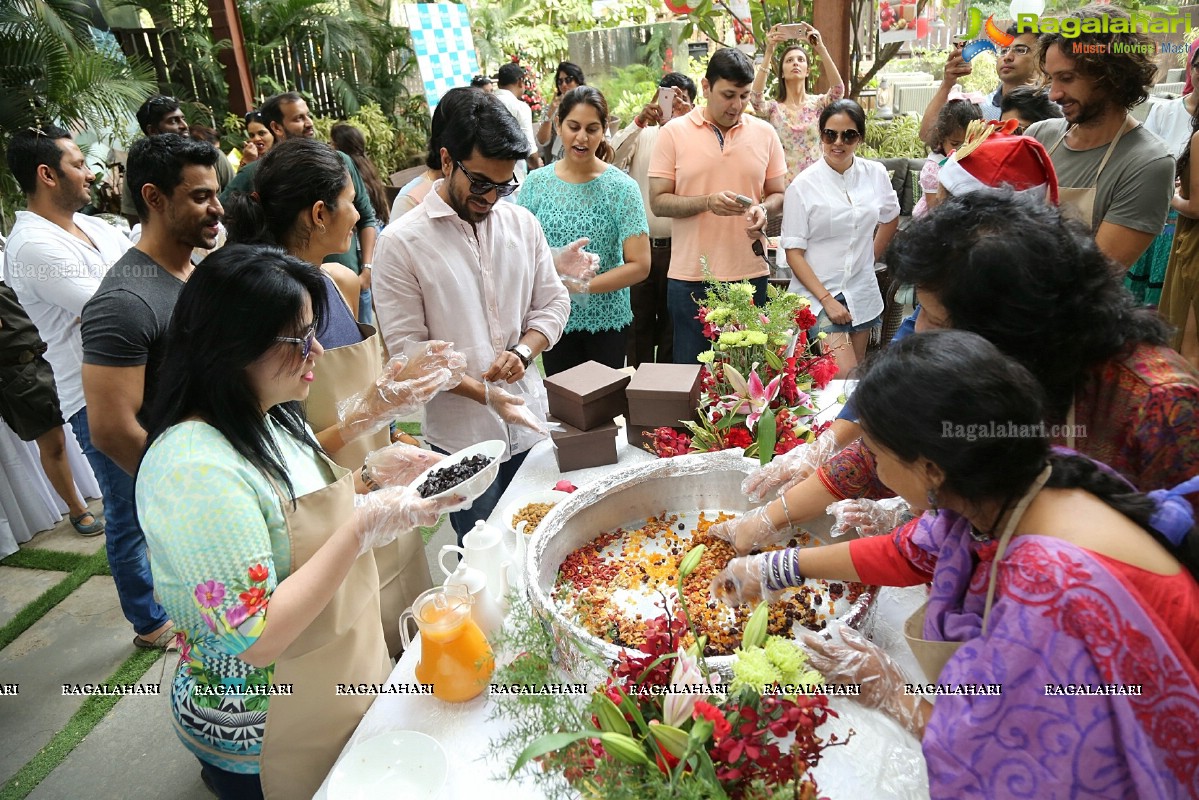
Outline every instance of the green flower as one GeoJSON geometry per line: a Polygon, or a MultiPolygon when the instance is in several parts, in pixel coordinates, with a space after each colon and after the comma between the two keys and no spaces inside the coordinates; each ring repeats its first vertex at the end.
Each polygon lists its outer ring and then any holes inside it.
{"type": "Polygon", "coordinates": [[[717,343],[729,347],[735,347],[740,345],[745,336],[745,332],[741,331],[730,331],[721,333],[717,343]]]}
{"type": "Polygon", "coordinates": [[[709,350],[702,353],[697,356],[697,361],[704,364],[712,364],[715,357],[715,351],[709,350]]]}
{"type": "Polygon", "coordinates": [[[745,340],[749,346],[759,346],[767,344],[768,338],[764,332],[759,331],[747,331],[745,334],[745,340]]]}
{"type": "Polygon", "coordinates": [[[746,298],[753,297],[755,292],[754,287],[748,283],[742,282],[729,285],[729,290],[730,294],[739,294],[746,298]]]}

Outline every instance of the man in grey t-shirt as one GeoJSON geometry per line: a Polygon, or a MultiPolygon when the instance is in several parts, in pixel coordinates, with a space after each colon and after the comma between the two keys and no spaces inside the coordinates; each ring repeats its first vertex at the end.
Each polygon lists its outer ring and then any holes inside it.
{"type": "Polygon", "coordinates": [[[145,648],[165,646],[170,643],[172,624],[155,598],[144,538],[134,510],[134,475],[146,445],[145,410],[152,403],[167,328],[180,290],[192,270],[191,255],[194,247],[210,249],[215,245],[222,209],[215,166],[219,153],[207,143],[169,133],[137,141],[130,152],[128,175],[138,213],[143,222],[143,234],[137,245],[113,265],[82,312],[83,382],[89,415],[90,439],[104,462],[96,474],[104,494],[107,520],[107,555],[123,612],[135,629],[134,645],[145,648]]]}
{"type": "MultiPolygon", "coordinates": [[[[1074,39],[1050,32],[1040,36],[1040,64],[1051,80],[1050,99],[1062,106],[1065,119],[1040,121],[1026,131],[1047,148],[1057,174],[1062,210],[1089,223],[1099,248],[1124,270],[1134,263],[1163,229],[1173,193],[1175,163],[1164,142],[1130,117],[1129,109],[1146,98],[1157,68],[1150,54],[1156,48],[1146,35],[1135,33],[1082,33],[1074,39]]],[[[1081,21],[1101,16],[1127,21],[1128,14],[1113,6],[1082,8],[1068,15],[1081,21]]]]}

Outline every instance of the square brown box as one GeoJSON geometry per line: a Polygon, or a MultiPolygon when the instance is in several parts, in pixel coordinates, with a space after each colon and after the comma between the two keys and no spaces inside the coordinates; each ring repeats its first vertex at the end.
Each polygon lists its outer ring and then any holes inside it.
{"type": "Polygon", "coordinates": [[[617,463],[616,437],[618,430],[616,423],[611,422],[589,430],[581,430],[551,416],[548,421],[552,424],[556,423],[562,427],[550,431],[555,450],[555,455],[560,472],[567,472],[580,469],[617,463]]]}
{"type": "Polygon", "coordinates": [[[629,408],[627,418],[630,425],[653,429],[661,426],[680,427],[680,420],[695,420],[700,396],[700,365],[643,363],[637,369],[626,390],[629,408]]]}
{"type": "Polygon", "coordinates": [[[614,417],[625,414],[627,410],[627,400],[624,391],[630,380],[629,375],[594,361],[590,361],[545,378],[550,413],[565,423],[584,431],[611,423],[614,417]]]}

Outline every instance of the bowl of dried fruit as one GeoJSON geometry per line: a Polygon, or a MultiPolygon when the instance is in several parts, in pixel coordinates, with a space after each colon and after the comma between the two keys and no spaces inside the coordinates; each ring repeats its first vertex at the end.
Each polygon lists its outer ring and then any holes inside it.
{"type": "MultiPolygon", "coordinates": [[[[581,678],[596,674],[597,665],[587,654],[598,654],[608,662],[616,661],[622,649],[637,650],[653,627],[682,613],[677,589],[679,560],[697,544],[705,544],[704,557],[682,585],[688,612],[700,633],[709,637],[704,652],[710,666],[728,674],[752,607],[730,608],[709,598],[709,582],[736,555],[729,544],[708,534],[709,526],[750,510],[750,503],[740,488],[742,481],[758,464],[735,451],[718,451],[657,460],[620,469],[581,488],[549,509],[529,543],[524,575],[532,607],[552,629],[561,663],[581,678]]],[[[873,606],[876,588],[849,582],[807,580],[770,607],[768,630],[773,635],[797,635],[802,629],[821,630],[835,619],[855,627],[863,626],[873,606]]],[[[830,520],[825,517],[796,530],[789,546],[827,544],[830,520]]]]}
{"type": "Polygon", "coordinates": [[[518,583],[523,587],[524,566],[527,550],[527,543],[545,517],[553,507],[566,498],[570,497],[570,493],[554,490],[546,490],[526,494],[507,506],[502,513],[501,520],[504,526],[505,544],[514,557],[518,575],[518,583]]]}
{"type": "Polygon", "coordinates": [[[468,509],[478,497],[484,493],[497,477],[502,456],[508,445],[502,440],[489,440],[475,444],[449,455],[419,475],[409,484],[423,498],[438,498],[455,493],[463,497],[463,501],[442,510],[450,512],[468,509]]]}

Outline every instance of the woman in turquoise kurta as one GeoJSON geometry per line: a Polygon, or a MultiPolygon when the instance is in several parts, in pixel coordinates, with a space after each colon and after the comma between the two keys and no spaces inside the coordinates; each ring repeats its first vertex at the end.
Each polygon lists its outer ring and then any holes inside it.
{"type": "Polygon", "coordinates": [[[547,374],[554,374],[592,359],[617,369],[624,365],[628,327],[633,323],[628,288],[648,277],[650,266],[648,224],[640,191],[635,181],[609,162],[614,154],[604,135],[608,122],[608,107],[602,94],[592,87],[582,86],[567,93],[559,105],[557,121],[566,156],[552,164],[529,174],[520,192],[519,203],[537,215],[551,247],[561,248],[581,238],[590,239],[587,250],[599,256],[599,266],[586,294],[572,296],[572,312],[561,340],[542,357],[547,374]]]}

